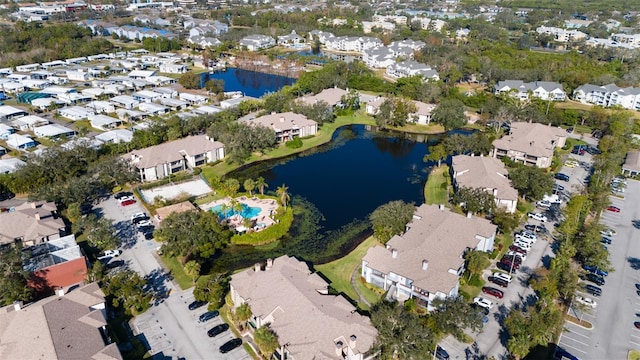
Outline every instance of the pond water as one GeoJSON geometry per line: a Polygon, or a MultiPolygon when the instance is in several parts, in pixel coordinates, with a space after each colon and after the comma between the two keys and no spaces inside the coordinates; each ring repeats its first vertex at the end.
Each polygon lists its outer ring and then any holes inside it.
{"type": "Polygon", "coordinates": [[[295,83],[297,79],[271,74],[235,68],[227,68],[227,70],[201,74],[200,86],[204,87],[205,82],[212,79],[219,79],[224,81],[224,92],[239,91],[243,92],[245,96],[249,96],[258,98],[267,93],[276,92],[286,85],[291,85],[295,83]]]}
{"type": "Polygon", "coordinates": [[[268,191],[273,191],[285,183],[291,196],[302,196],[312,203],[322,214],[325,220],[320,223],[326,230],[335,230],[355,219],[363,219],[379,206],[393,200],[402,200],[418,204],[424,201],[423,190],[430,168],[422,159],[427,152],[427,143],[415,141],[402,134],[395,135],[387,132],[370,131],[363,125],[353,125],[339,128],[334,135],[331,143],[290,158],[260,163],[230,174],[242,183],[247,178],[263,177],[269,186],[268,191]]]}

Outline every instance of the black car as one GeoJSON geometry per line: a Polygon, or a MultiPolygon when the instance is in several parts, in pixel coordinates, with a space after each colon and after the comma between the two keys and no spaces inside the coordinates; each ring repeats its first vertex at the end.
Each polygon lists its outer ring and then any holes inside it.
{"type": "Polygon", "coordinates": [[[116,199],[119,200],[125,197],[132,196],[133,196],[133,193],[129,192],[120,192],[114,195],[115,200],[116,199]]]}
{"type": "Polygon", "coordinates": [[[554,186],[553,190],[556,191],[563,191],[565,189],[564,186],[563,186],[559,184],[554,184],[554,186]]]}
{"type": "Polygon", "coordinates": [[[436,359],[441,360],[447,360],[450,358],[448,352],[438,345],[436,349],[436,354],[435,352],[436,358],[436,359]]]}
{"type": "Polygon", "coordinates": [[[238,347],[242,345],[242,340],[238,338],[237,338],[230,340],[221,346],[220,345],[219,351],[222,353],[227,353],[238,347]]]}
{"type": "Polygon", "coordinates": [[[588,153],[592,155],[601,154],[601,151],[597,148],[592,146],[588,146],[586,150],[588,153]]]}
{"type": "Polygon", "coordinates": [[[132,219],[132,223],[135,224],[137,224],[145,220],[149,220],[150,219],[146,214],[143,216],[139,216],[132,219]]]}
{"type": "Polygon", "coordinates": [[[509,283],[503,279],[496,277],[492,276],[488,276],[488,281],[505,288],[509,286],[508,285],[509,283]]]}
{"type": "Polygon", "coordinates": [[[514,265],[513,269],[512,269],[510,264],[503,262],[497,262],[496,266],[501,270],[509,272],[510,271],[514,273],[517,269],[518,268],[514,265]]]}
{"type": "Polygon", "coordinates": [[[527,224],[523,227],[527,230],[535,232],[546,232],[546,228],[544,226],[540,226],[532,224],[527,224]]]}
{"type": "Polygon", "coordinates": [[[604,278],[593,273],[588,273],[585,278],[589,281],[601,286],[605,284],[605,280],[604,278]]]}
{"type": "Polygon", "coordinates": [[[522,264],[522,258],[516,255],[505,255],[501,260],[501,262],[508,263],[514,262],[514,266],[517,265],[519,265],[518,266],[522,264]]]}
{"type": "Polygon", "coordinates": [[[222,323],[210,329],[207,333],[209,337],[214,337],[228,330],[229,329],[229,325],[225,323],[222,323]]]}
{"type": "Polygon", "coordinates": [[[602,237],[601,242],[601,243],[605,244],[609,244],[609,246],[612,242],[612,239],[607,237],[602,237]]]}
{"type": "Polygon", "coordinates": [[[216,310],[212,311],[210,311],[206,312],[199,316],[199,322],[205,322],[218,316],[219,316],[219,312],[216,310]]]}
{"type": "Polygon", "coordinates": [[[563,173],[556,173],[554,177],[555,179],[567,182],[570,180],[570,177],[567,175],[563,173]]]}
{"type": "Polygon", "coordinates": [[[109,262],[104,266],[108,269],[113,269],[121,266],[125,264],[125,261],[123,260],[115,260],[110,262],[109,262]]]}
{"type": "Polygon", "coordinates": [[[154,237],[154,233],[153,228],[152,230],[144,232],[143,234],[145,239],[148,240],[152,240],[154,237]]]}
{"type": "Polygon", "coordinates": [[[207,304],[209,302],[203,301],[194,301],[188,305],[189,310],[194,310],[203,306],[207,304]]]}
{"type": "Polygon", "coordinates": [[[154,227],[152,226],[142,226],[137,228],[138,231],[144,234],[149,232],[153,233],[154,229],[154,227]]]}
{"type": "Polygon", "coordinates": [[[602,289],[599,287],[590,284],[586,284],[588,285],[585,285],[585,291],[594,296],[600,296],[602,293],[602,289]]]}
{"type": "Polygon", "coordinates": [[[11,199],[16,195],[9,191],[2,193],[0,193],[0,201],[2,201],[6,200],[11,199]]]}

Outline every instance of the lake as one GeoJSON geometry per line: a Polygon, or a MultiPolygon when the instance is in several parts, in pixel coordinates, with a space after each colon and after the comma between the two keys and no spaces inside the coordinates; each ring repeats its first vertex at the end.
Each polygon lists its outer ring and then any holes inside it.
{"type": "Polygon", "coordinates": [[[205,82],[212,79],[219,79],[224,81],[224,92],[239,91],[243,92],[245,96],[249,96],[258,98],[262,97],[265,93],[276,92],[286,85],[291,85],[295,83],[297,79],[271,74],[235,68],[228,68],[225,70],[201,74],[201,87],[204,87],[205,82]]]}
{"type": "Polygon", "coordinates": [[[302,196],[315,205],[325,218],[321,223],[325,230],[335,230],[354,219],[364,219],[379,206],[393,200],[402,200],[418,204],[424,201],[423,190],[429,171],[428,165],[422,160],[427,151],[427,143],[415,141],[402,134],[395,135],[387,132],[369,131],[365,125],[353,125],[340,128],[334,134],[330,143],[289,158],[262,162],[228,175],[238,179],[242,185],[244,179],[262,176],[269,185],[268,190],[273,191],[284,183],[289,189],[290,196],[302,196]]]}

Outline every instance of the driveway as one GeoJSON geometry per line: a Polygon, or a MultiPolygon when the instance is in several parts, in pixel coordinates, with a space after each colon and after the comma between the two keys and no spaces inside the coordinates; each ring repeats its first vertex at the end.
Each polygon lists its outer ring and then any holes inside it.
{"type": "Polygon", "coordinates": [[[640,230],[633,225],[633,221],[640,219],[640,209],[637,204],[640,203],[640,182],[629,179],[624,199],[610,196],[611,204],[620,208],[621,213],[614,213],[605,210],[601,217],[601,223],[616,230],[617,234],[612,237],[612,245],[607,245],[612,266],[615,270],[606,277],[606,284],[602,287],[603,291],[602,296],[594,299],[598,302],[597,308],[584,318],[593,324],[593,330],[586,330],[571,324],[566,325],[567,330],[562,333],[558,346],[581,359],[621,359],[626,357],[628,351],[634,349],[640,349],[640,331],[635,328],[633,323],[640,320],[637,315],[640,311],[640,297],[636,292],[635,283],[639,282],[640,272],[640,230]]]}
{"type": "Polygon", "coordinates": [[[156,253],[160,244],[154,240],[145,240],[142,234],[136,231],[130,220],[133,214],[146,211],[139,202],[128,206],[121,206],[117,200],[110,198],[95,206],[96,213],[112,220],[120,238],[123,254],[117,259],[126,261],[124,266],[147,278],[149,285],[157,295],[154,303],[150,309],[132,320],[132,327],[137,335],[141,336],[147,344],[151,354],[156,355],[163,359],[251,359],[242,346],[224,355],[218,352],[219,346],[234,337],[232,332],[228,331],[211,340],[207,335],[207,330],[223,321],[218,317],[202,325],[197,322],[199,315],[207,310],[205,306],[193,311],[188,311],[188,304],[194,300],[191,289],[183,291],[171,281],[171,277],[161,265],[156,253]]]}

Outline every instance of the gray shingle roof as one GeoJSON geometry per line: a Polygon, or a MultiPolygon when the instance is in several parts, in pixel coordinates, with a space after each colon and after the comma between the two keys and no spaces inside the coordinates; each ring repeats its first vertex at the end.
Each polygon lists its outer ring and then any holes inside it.
{"type": "Polygon", "coordinates": [[[456,183],[461,187],[488,189],[497,189],[497,194],[496,198],[507,200],[517,200],[518,193],[512,186],[507,177],[508,173],[504,165],[501,160],[490,157],[480,157],[464,155],[457,155],[452,158],[452,166],[454,174],[458,174],[455,178],[456,183]]]}
{"type": "Polygon", "coordinates": [[[517,122],[511,124],[510,134],[494,141],[493,144],[495,148],[507,150],[512,150],[539,157],[544,157],[551,158],[559,137],[566,137],[566,131],[560,128],[534,123],[517,122]]]}

